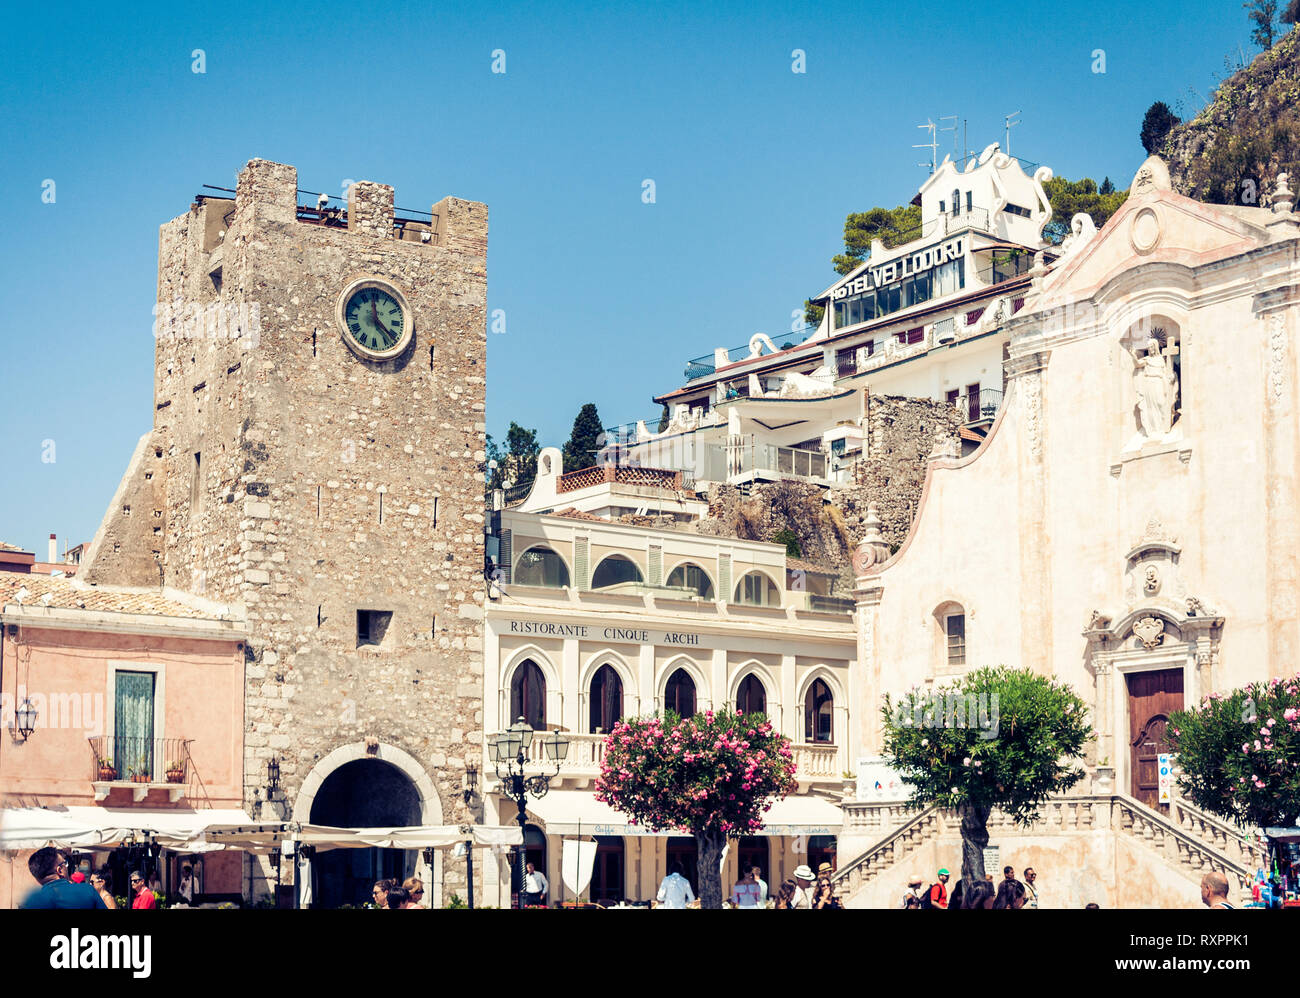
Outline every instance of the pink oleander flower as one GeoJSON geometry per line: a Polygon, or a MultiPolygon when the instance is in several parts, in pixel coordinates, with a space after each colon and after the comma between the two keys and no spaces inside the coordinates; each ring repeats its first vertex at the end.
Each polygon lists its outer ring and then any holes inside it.
{"type": "Polygon", "coordinates": [[[1242,749],[1243,753],[1249,753],[1250,747],[1248,743],[1243,743],[1242,749]]]}
{"type": "Polygon", "coordinates": [[[1261,751],[1261,743],[1258,739],[1254,741],[1254,747],[1255,751],[1261,751]]]}

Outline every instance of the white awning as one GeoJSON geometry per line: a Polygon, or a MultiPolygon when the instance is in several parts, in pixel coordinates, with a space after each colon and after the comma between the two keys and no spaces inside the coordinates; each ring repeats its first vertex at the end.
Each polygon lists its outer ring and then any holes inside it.
{"type": "Polygon", "coordinates": [[[528,808],[540,821],[549,835],[643,836],[673,836],[689,834],[676,830],[651,831],[643,826],[630,824],[626,815],[597,800],[592,791],[564,790],[552,790],[540,799],[529,804],[528,808]]]}
{"type": "Polygon", "coordinates": [[[764,827],[758,834],[768,836],[784,836],[841,835],[844,819],[840,808],[824,798],[808,795],[793,795],[775,802],[763,817],[764,827]]]}
{"type": "Polygon", "coordinates": [[[258,826],[244,811],[236,809],[147,809],[82,806],[65,806],[54,808],[9,808],[0,812],[0,848],[22,850],[40,848],[48,844],[79,848],[111,848],[128,838],[191,839],[209,830],[258,826]]]}
{"type": "MultiPolygon", "coordinates": [[[[643,826],[630,824],[626,815],[597,800],[591,791],[553,790],[540,800],[530,803],[528,809],[544,826],[549,835],[638,836],[686,836],[688,832],[675,829],[652,831],[643,826]]],[[[769,836],[841,835],[844,819],[840,808],[824,798],[801,794],[776,801],[764,816],[765,827],[757,834],[769,836]]]]}
{"type": "Polygon", "coordinates": [[[233,829],[218,829],[203,833],[187,843],[159,837],[160,843],[174,849],[198,850],[220,848],[256,852],[273,851],[290,842],[313,847],[319,852],[342,848],[382,848],[405,849],[444,848],[470,840],[482,845],[514,845],[522,843],[522,831],[516,826],[411,826],[356,828],[280,823],[233,829]]]}
{"type": "Polygon", "coordinates": [[[291,822],[257,822],[239,809],[157,809],[70,806],[54,808],[12,808],[0,810],[0,848],[12,850],[36,849],[48,845],[87,849],[112,849],[128,838],[154,841],[168,849],[187,852],[226,850],[265,852],[277,850],[282,843],[293,841],[321,849],[374,847],[403,849],[442,848],[470,839],[481,845],[515,845],[522,842],[522,831],[516,826],[469,826],[467,832],[457,825],[372,828],[342,828],[312,825],[298,826],[291,822]]]}

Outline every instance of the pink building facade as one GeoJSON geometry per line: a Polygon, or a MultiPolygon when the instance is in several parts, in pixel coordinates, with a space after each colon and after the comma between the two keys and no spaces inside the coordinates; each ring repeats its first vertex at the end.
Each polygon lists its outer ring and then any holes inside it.
{"type": "MultiPolygon", "coordinates": [[[[244,656],[245,623],[240,612],[173,591],[91,587],[63,578],[0,571],[0,807],[0,823],[16,824],[21,809],[46,808],[54,824],[73,815],[98,827],[163,829],[199,823],[208,815],[237,813],[243,798],[244,656]],[[23,723],[23,706],[36,709],[35,724],[23,723]]],[[[114,872],[113,893],[125,894],[127,866],[156,870],[165,890],[177,883],[182,863],[193,865],[204,894],[242,895],[243,853],[187,854],[148,849],[149,835],[141,834],[132,848],[78,850],[78,857],[114,872]]],[[[25,865],[31,850],[0,850],[0,907],[16,907],[34,884],[25,865]]]]}

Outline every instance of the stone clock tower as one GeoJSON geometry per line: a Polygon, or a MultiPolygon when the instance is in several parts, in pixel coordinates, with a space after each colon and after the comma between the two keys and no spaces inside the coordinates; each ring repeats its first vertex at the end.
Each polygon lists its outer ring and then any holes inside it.
{"type": "MultiPolygon", "coordinates": [[[[298,204],[297,172],[290,166],[254,159],[240,173],[234,198],[203,197],[160,230],[154,428],[140,442],[88,556],[83,578],[92,583],[163,585],[245,605],[251,634],[246,654],[245,795],[262,817],[341,825],[455,824],[470,820],[461,795],[466,760],[477,755],[482,726],[483,508],[487,207],[449,197],[432,206],[431,221],[395,218],[393,188],[371,182],[352,185],[346,211],[298,204]],[[268,759],[281,766],[281,792],[265,806],[268,759]]],[[[463,865],[449,862],[446,872],[422,870],[426,877],[463,884],[463,865]]],[[[414,854],[407,853],[405,870],[374,869],[382,875],[413,872],[414,854]]]]}

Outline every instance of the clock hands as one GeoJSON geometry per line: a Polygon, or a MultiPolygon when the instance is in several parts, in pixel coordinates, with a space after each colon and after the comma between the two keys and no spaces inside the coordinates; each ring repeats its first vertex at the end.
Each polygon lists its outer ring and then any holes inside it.
{"type": "Polygon", "coordinates": [[[378,317],[376,301],[371,300],[372,322],[383,335],[386,342],[390,342],[395,340],[395,336],[383,324],[378,317]]]}

